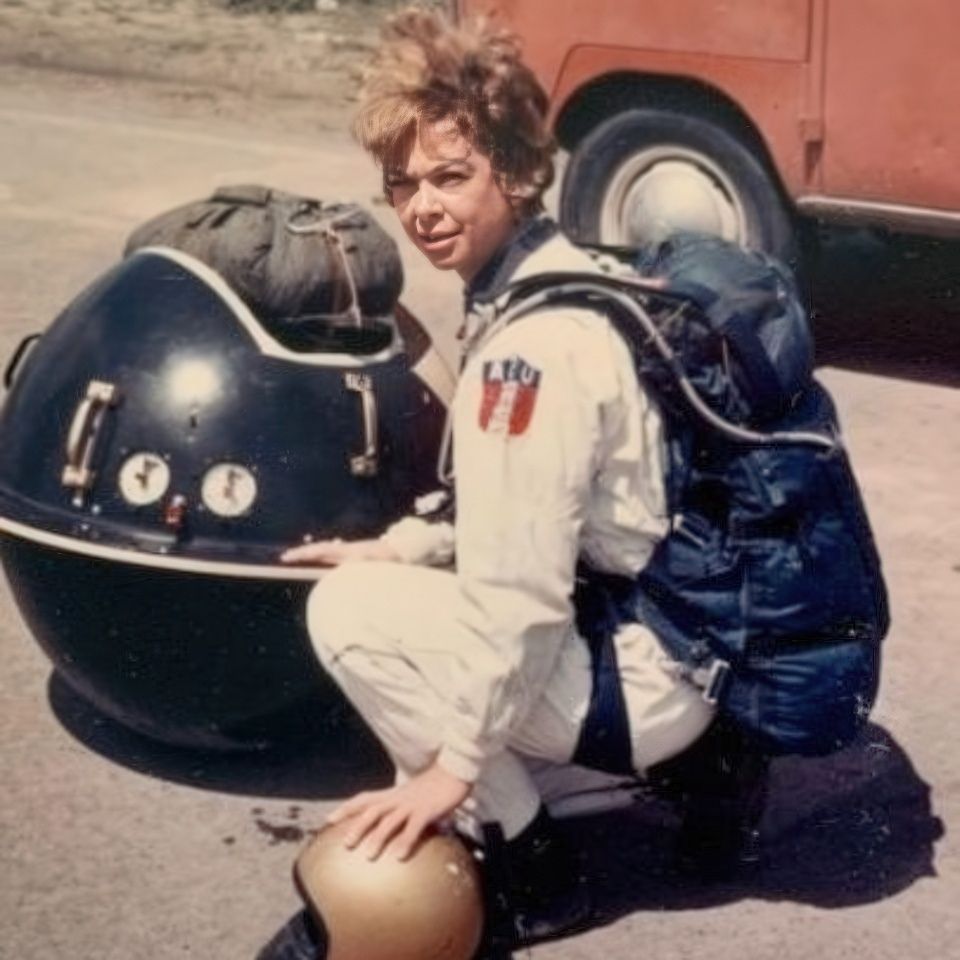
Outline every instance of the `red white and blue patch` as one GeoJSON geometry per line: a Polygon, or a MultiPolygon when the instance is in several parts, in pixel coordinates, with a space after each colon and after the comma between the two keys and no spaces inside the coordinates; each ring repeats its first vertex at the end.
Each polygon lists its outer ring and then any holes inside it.
{"type": "Polygon", "coordinates": [[[483,388],[479,418],[479,426],[486,432],[519,435],[525,432],[532,418],[541,381],[541,371],[515,355],[502,360],[493,360],[485,362],[482,369],[482,382],[483,388]]]}

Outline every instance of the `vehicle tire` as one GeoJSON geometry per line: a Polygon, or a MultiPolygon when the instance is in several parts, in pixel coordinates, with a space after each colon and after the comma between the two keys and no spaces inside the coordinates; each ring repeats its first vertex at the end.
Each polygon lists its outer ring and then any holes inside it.
{"type": "Polygon", "coordinates": [[[560,222],[573,239],[585,243],[631,246],[654,242],[677,230],[688,229],[717,234],[751,249],[763,250],[796,267],[798,249],[793,221],[776,182],[754,150],[720,121],[674,108],[637,108],[618,113],[595,128],[573,150],[564,176],[560,204],[560,222]]]}

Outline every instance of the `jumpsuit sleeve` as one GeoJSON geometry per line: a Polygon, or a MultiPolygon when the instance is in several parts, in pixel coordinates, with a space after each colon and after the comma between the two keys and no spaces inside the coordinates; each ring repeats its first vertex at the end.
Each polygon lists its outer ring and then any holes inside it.
{"type": "Polygon", "coordinates": [[[451,523],[431,521],[418,516],[409,516],[403,518],[390,526],[381,537],[393,550],[403,563],[437,566],[446,565],[452,562],[454,555],[454,528],[451,523]]]}
{"type": "Polygon", "coordinates": [[[619,388],[610,353],[610,328],[604,319],[584,311],[531,315],[499,332],[473,356],[463,372],[454,402],[454,463],[457,506],[456,530],[459,624],[470,636],[469,655],[460,653],[457,685],[437,761],[449,772],[468,782],[476,779],[484,759],[497,753],[544,689],[561,648],[574,630],[572,596],[581,530],[600,453],[603,409],[616,400],[619,388]]]}

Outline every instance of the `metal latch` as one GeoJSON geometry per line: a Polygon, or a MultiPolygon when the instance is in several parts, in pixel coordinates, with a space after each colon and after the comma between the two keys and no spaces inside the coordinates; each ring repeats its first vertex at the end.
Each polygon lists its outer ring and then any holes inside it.
{"type": "Polygon", "coordinates": [[[702,699],[709,705],[713,706],[717,704],[724,692],[731,669],[730,665],[727,661],[717,658],[712,663],[704,679],[702,693],[702,699]]]}

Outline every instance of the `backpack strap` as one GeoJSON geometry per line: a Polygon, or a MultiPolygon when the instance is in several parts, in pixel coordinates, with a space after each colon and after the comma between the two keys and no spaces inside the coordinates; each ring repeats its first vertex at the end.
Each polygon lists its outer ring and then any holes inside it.
{"type": "Polygon", "coordinates": [[[613,632],[606,631],[597,642],[590,642],[593,681],[588,712],[583,722],[575,751],[571,759],[573,763],[612,774],[634,775],[628,715],[618,665],[613,632]]]}
{"type": "Polygon", "coordinates": [[[626,619],[618,596],[631,588],[630,582],[614,576],[601,574],[582,566],[578,574],[574,597],[578,633],[586,640],[590,653],[592,679],[591,696],[587,714],[583,722],[572,762],[590,768],[614,774],[634,775],[633,754],[626,703],[621,682],[614,638],[618,629],[626,619]]]}

